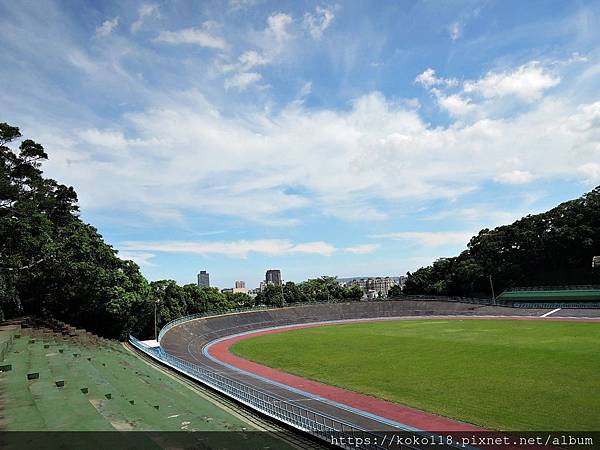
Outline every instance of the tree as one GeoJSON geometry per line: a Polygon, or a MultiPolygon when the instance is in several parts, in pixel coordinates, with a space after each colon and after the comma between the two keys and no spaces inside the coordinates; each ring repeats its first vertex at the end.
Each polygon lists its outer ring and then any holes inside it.
{"type": "Polygon", "coordinates": [[[42,163],[49,157],[41,145],[29,139],[22,140],[16,151],[8,146],[22,137],[18,128],[0,122],[0,287],[0,316],[8,318],[23,314],[47,314],[109,337],[124,337],[129,330],[140,329],[135,312],[147,299],[148,285],[134,262],[120,260],[113,249],[103,241],[97,230],[81,221],[78,215],[77,196],[73,189],[43,176],[42,163]]]}
{"type": "Polygon", "coordinates": [[[491,229],[483,229],[469,241],[466,250],[456,257],[437,260],[430,266],[422,268],[409,275],[403,292],[407,294],[432,294],[474,296],[491,296],[488,277],[492,275],[497,292],[509,287],[522,286],[577,284],[600,284],[600,273],[593,271],[589,264],[593,256],[600,253],[600,186],[577,199],[565,202],[544,213],[524,217],[511,224],[491,229]]]}
{"type": "Polygon", "coordinates": [[[273,284],[269,284],[256,296],[256,304],[263,304],[269,306],[284,306],[284,298],[282,297],[282,293],[281,286],[273,284]]]}
{"type": "Polygon", "coordinates": [[[388,297],[395,297],[403,295],[402,289],[400,285],[393,285],[388,291],[388,297]]]}

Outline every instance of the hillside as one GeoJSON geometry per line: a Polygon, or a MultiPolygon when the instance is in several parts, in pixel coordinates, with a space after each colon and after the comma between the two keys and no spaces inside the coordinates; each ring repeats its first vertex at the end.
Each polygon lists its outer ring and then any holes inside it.
{"type": "Polygon", "coordinates": [[[511,224],[482,230],[470,240],[465,251],[455,257],[439,259],[431,265],[409,274],[404,291],[405,294],[429,294],[471,296],[490,296],[489,276],[492,276],[496,294],[509,287],[520,286],[585,284],[600,284],[600,271],[592,268],[592,257],[600,254],[600,186],[581,197],[561,204],[545,213],[525,216],[511,224]]]}

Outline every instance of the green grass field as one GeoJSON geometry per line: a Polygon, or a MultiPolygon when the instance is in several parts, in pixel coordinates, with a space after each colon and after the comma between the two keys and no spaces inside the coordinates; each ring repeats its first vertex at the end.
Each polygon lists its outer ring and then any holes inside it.
{"type": "Polygon", "coordinates": [[[293,374],[389,400],[496,430],[597,430],[600,423],[600,324],[591,323],[495,320],[412,320],[358,324],[349,324],[297,330],[252,338],[233,344],[232,351],[237,355],[293,374]]]}

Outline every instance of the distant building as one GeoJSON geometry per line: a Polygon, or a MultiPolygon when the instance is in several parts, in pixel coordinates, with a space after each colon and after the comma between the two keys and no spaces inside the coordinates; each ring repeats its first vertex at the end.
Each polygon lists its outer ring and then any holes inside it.
{"type": "Polygon", "coordinates": [[[235,288],[243,288],[247,287],[245,285],[245,281],[235,281],[235,288]]]}
{"type": "Polygon", "coordinates": [[[209,273],[208,272],[203,270],[197,275],[197,279],[198,279],[197,283],[199,287],[210,287],[209,277],[209,273]]]}
{"type": "Polygon", "coordinates": [[[233,293],[234,291],[234,289],[232,288],[223,288],[222,290],[221,288],[221,293],[233,293]]]}
{"type": "Polygon", "coordinates": [[[398,284],[401,288],[405,288],[404,287],[408,278],[407,276],[400,276],[398,279],[398,284]]]}
{"type": "Polygon", "coordinates": [[[271,270],[267,270],[265,280],[267,284],[281,285],[281,274],[280,270],[276,269],[269,269],[271,270]]]}
{"type": "Polygon", "coordinates": [[[380,296],[383,297],[387,297],[389,289],[398,283],[394,277],[369,277],[365,278],[353,279],[345,283],[346,286],[350,286],[357,285],[361,287],[365,298],[370,299],[376,298],[380,296]]]}

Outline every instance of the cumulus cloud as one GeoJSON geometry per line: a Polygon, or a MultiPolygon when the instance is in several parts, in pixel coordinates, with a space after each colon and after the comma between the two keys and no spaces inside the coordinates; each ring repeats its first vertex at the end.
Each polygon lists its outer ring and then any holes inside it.
{"type": "Polygon", "coordinates": [[[464,116],[472,112],[476,109],[476,106],[472,103],[470,99],[466,98],[459,94],[455,94],[447,96],[437,92],[437,96],[438,104],[441,108],[447,111],[451,116],[455,117],[459,117],[464,116]]]}
{"type": "Polygon", "coordinates": [[[458,85],[458,81],[455,79],[450,79],[438,78],[434,69],[428,68],[420,74],[415,78],[415,82],[422,85],[427,88],[433,87],[437,85],[440,85],[452,87],[458,85]]]}
{"type": "Polygon", "coordinates": [[[283,13],[275,13],[268,17],[267,22],[267,29],[266,31],[269,36],[277,42],[280,43],[290,38],[290,34],[288,29],[293,20],[291,16],[287,14],[283,13]]]}
{"type": "Polygon", "coordinates": [[[411,241],[426,247],[439,247],[449,245],[466,245],[472,236],[473,236],[477,233],[471,232],[450,232],[446,231],[436,232],[421,232],[412,231],[408,232],[395,232],[372,235],[369,237],[376,239],[389,239],[399,241],[411,241]]]}
{"type": "Polygon", "coordinates": [[[97,29],[96,27],[95,35],[101,37],[109,36],[118,25],[119,23],[119,17],[117,16],[111,20],[107,20],[102,23],[97,29]]]}
{"type": "Polygon", "coordinates": [[[480,80],[467,82],[464,85],[464,91],[468,93],[477,93],[486,98],[492,98],[510,96],[514,96],[526,102],[531,102],[540,99],[545,91],[557,85],[560,81],[560,77],[551,73],[538,62],[535,61],[521,66],[514,70],[509,71],[489,72],[480,80]]]}
{"type": "Polygon", "coordinates": [[[190,44],[208,48],[224,50],[227,46],[227,42],[222,38],[214,35],[210,33],[210,29],[213,28],[210,23],[205,22],[205,23],[202,29],[192,28],[183,29],[175,31],[161,31],[155,41],[171,44],[190,44]]]}
{"type": "Polygon", "coordinates": [[[270,59],[263,55],[255,51],[251,50],[252,51],[247,51],[241,54],[238,59],[240,65],[243,70],[248,70],[256,66],[264,65],[269,63],[270,59]]]}
{"type": "MultiPolygon", "coordinates": [[[[595,179],[595,164],[599,161],[600,101],[576,106],[571,100],[552,95],[507,118],[489,118],[472,115],[444,126],[431,126],[416,108],[374,92],[357,97],[346,110],[308,107],[296,99],[278,111],[256,105],[229,115],[197,91],[191,90],[160,95],[144,109],[123,115],[120,128],[57,132],[53,141],[52,175],[77,187],[83,207],[108,207],[135,208],[157,217],[162,210],[170,217],[178,211],[231,216],[273,224],[293,224],[306,215],[307,209],[349,220],[385,220],[388,205],[406,205],[432,199],[454,200],[490,181],[505,183],[525,182],[534,173],[536,179],[573,179],[576,173],[581,181],[595,179]]],[[[257,81],[253,80],[231,80],[230,89],[238,89],[257,81]]]]}
{"type": "Polygon", "coordinates": [[[333,10],[333,8],[316,6],[315,14],[307,13],[304,16],[303,24],[305,28],[314,39],[320,39],[324,32],[331,24],[335,17],[333,10]]]}
{"type": "Polygon", "coordinates": [[[358,245],[345,248],[344,250],[347,252],[355,254],[369,254],[374,252],[381,247],[379,244],[361,244],[363,245],[358,245]]]}
{"type": "Polygon", "coordinates": [[[201,242],[170,241],[162,242],[125,241],[119,247],[126,252],[133,251],[137,252],[146,251],[169,253],[183,253],[207,255],[216,254],[230,257],[245,258],[251,253],[265,254],[271,256],[278,256],[296,254],[313,254],[325,256],[330,256],[336,251],[335,247],[323,241],[319,241],[300,243],[294,243],[285,239],[260,239],[256,240],[223,241],[201,242]]]}

